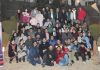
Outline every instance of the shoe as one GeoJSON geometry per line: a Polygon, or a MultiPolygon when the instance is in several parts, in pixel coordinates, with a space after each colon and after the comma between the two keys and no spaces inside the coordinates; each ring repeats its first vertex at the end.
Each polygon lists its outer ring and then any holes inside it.
{"type": "Polygon", "coordinates": [[[45,68],[45,64],[44,63],[41,64],[43,68],[44,66],[45,68]]]}

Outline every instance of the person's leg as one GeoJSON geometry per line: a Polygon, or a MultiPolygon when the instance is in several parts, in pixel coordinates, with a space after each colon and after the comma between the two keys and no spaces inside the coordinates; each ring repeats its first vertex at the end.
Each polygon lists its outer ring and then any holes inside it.
{"type": "Polygon", "coordinates": [[[14,56],[16,57],[16,63],[18,63],[18,56],[14,56]]]}
{"type": "Polygon", "coordinates": [[[79,59],[78,52],[75,52],[75,55],[74,55],[77,61],[79,61],[79,59]]]}
{"type": "Polygon", "coordinates": [[[13,57],[10,57],[9,63],[12,63],[13,57]]]}
{"type": "Polygon", "coordinates": [[[69,59],[68,55],[65,54],[64,58],[60,60],[59,65],[63,66],[68,64],[69,63],[69,59]]]}
{"type": "Polygon", "coordinates": [[[33,57],[32,59],[31,57],[30,62],[32,65],[36,65],[36,62],[33,57]]]}
{"type": "Polygon", "coordinates": [[[86,55],[82,53],[81,52],[82,61],[86,61],[86,55]]]}
{"type": "Polygon", "coordinates": [[[21,58],[19,58],[18,61],[21,62],[21,58]]]}
{"type": "Polygon", "coordinates": [[[65,61],[65,65],[68,65],[69,63],[69,58],[67,54],[66,53],[64,57],[65,61]]]}
{"type": "Polygon", "coordinates": [[[22,57],[23,62],[25,62],[25,56],[22,57]]]}
{"type": "Polygon", "coordinates": [[[91,52],[89,50],[87,53],[88,59],[91,59],[91,52]]]}
{"type": "Polygon", "coordinates": [[[43,58],[42,66],[44,67],[46,63],[47,57],[48,56],[44,55],[43,58]]]}

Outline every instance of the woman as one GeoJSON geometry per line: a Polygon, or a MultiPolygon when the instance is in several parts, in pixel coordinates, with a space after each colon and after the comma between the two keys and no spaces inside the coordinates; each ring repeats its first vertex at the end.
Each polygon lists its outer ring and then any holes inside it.
{"type": "Polygon", "coordinates": [[[28,23],[30,19],[30,16],[27,9],[25,9],[25,12],[22,12],[22,22],[24,23],[28,23]]]}
{"type": "Polygon", "coordinates": [[[23,42],[23,39],[21,39],[18,46],[17,47],[18,59],[20,63],[22,59],[23,61],[24,62],[25,62],[26,50],[27,52],[26,47],[23,42]]]}
{"type": "Polygon", "coordinates": [[[64,47],[63,49],[59,47],[57,47],[56,52],[56,63],[62,66],[68,65],[69,63],[69,58],[67,53],[68,51],[68,49],[64,47]]]}
{"type": "Polygon", "coordinates": [[[11,42],[10,43],[8,47],[8,53],[9,59],[10,57],[9,63],[12,63],[13,59],[16,58],[16,63],[18,63],[17,50],[17,45],[16,45],[14,40],[11,42]]]}

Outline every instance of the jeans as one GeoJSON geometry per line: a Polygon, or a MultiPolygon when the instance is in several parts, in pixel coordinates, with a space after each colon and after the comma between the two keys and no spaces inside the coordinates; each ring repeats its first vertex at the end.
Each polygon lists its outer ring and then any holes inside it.
{"type": "Polygon", "coordinates": [[[39,58],[36,60],[34,58],[30,58],[30,62],[32,65],[36,65],[36,63],[41,64],[41,62],[39,58]]]}
{"type": "Polygon", "coordinates": [[[63,66],[69,64],[69,58],[67,54],[65,54],[63,59],[60,60],[59,65],[63,66]]]}

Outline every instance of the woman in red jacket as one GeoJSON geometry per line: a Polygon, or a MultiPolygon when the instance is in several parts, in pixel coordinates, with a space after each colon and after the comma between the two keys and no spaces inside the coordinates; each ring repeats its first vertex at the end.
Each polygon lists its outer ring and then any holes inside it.
{"type": "Polygon", "coordinates": [[[86,12],[83,8],[79,8],[78,13],[77,19],[81,22],[83,22],[86,16],[86,12]]]}
{"type": "Polygon", "coordinates": [[[63,66],[68,65],[69,61],[69,58],[67,53],[68,51],[68,49],[64,47],[62,48],[58,46],[56,49],[56,63],[63,66]]]}

